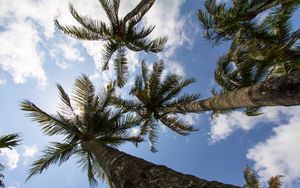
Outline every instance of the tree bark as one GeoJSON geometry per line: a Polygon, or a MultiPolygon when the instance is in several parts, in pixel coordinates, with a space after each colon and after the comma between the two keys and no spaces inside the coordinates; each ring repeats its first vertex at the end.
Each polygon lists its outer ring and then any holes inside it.
{"type": "Polygon", "coordinates": [[[95,141],[90,141],[82,143],[82,148],[95,154],[96,158],[103,169],[111,179],[116,188],[184,188],[239,188],[236,186],[215,181],[209,181],[195,177],[195,176],[183,174],[175,171],[165,166],[161,165],[156,165],[139,158],[130,155],[113,148],[99,144],[95,141]]]}
{"type": "Polygon", "coordinates": [[[231,91],[224,94],[220,94],[213,97],[195,102],[177,106],[172,108],[168,107],[161,109],[162,114],[163,113],[171,112],[175,113],[179,113],[183,111],[188,112],[201,112],[215,110],[228,110],[240,108],[252,107],[275,106],[293,106],[300,105],[300,71],[298,70],[287,75],[280,77],[271,79],[259,84],[231,91]]]}

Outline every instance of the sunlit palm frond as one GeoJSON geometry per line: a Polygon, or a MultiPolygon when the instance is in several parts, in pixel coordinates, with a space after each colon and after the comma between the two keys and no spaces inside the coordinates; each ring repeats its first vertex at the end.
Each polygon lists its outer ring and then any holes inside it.
{"type": "MultiPolygon", "coordinates": [[[[95,89],[92,83],[89,79],[87,75],[82,75],[82,77],[79,77],[75,80],[73,92],[72,99],[74,102],[74,104],[77,108],[87,108],[91,106],[93,102],[95,94],[95,89]]],[[[83,110],[85,109],[81,109],[83,110]]]]}
{"type": "Polygon", "coordinates": [[[27,116],[31,118],[34,121],[38,122],[42,127],[43,132],[48,135],[52,136],[53,135],[60,135],[74,133],[78,133],[78,131],[76,127],[68,124],[64,124],[59,118],[60,117],[56,117],[53,115],[48,114],[39,108],[33,103],[27,100],[24,100],[21,104],[21,110],[26,111],[28,112],[27,116]]]}

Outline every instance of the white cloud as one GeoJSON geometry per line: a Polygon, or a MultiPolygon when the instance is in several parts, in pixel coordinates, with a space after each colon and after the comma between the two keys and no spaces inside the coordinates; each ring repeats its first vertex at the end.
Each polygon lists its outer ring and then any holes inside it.
{"type": "Polygon", "coordinates": [[[148,25],[155,25],[156,27],[153,32],[150,36],[154,38],[155,37],[168,36],[167,49],[163,53],[158,56],[161,58],[166,57],[168,58],[172,56],[177,48],[186,44],[188,46],[192,45],[192,40],[190,40],[186,34],[185,29],[186,25],[188,22],[188,16],[180,15],[180,11],[181,7],[185,0],[173,0],[171,4],[169,0],[161,0],[156,2],[146,15],[144,22],[148,25]]]}
{"type": "Polygon", "coordinates": [[[26,165],[27,165],[28,161],[33,157],[35,156],[35,155],[38,151],[38,149],[36,145],[31,146],[27,145],[25,145],[23,146],[24,152],[23,150],[22,156],[24,159],[24,160],[23,164],[26,165]]]}
{"type": "Polygon", "coordinates": [[[0,47],[0,67],[5,71],[9,72],[13,76],[15,83],[22,83],[26,82],[28,78],[34,78],[38,81],[41,86],[45,86],[47,79],[44,71],[42,67],[42,60],[43,58],[42,53],[37,52],[38,50],[38,44],[40,40],[38,33],[36,29],[30,21],[18,21],[8,24],[3,32],[1,32],[0,39],[1,46],[0,47]]]}
{"type": "Polygon", "coordinates": [[[252,148],[248,150],[247,158],[255,162],[254,168],[258,173],[262,180],[266,180],[272,176],[277,175],[284,175],[283,182],[288,187],[293,187],[293,183],[300,180],[300,152],[299,148],[300,138],[299,136],[300,132],[300,128],[299,124],[300,120],[300,111],[298,107],[298,114],[291,117],[287,124],[283,124],[273,129],[273,135],[265,141],[257,144],[252,148]]]}
{"type": "Polygon", "coordinates": [[[68,11],[61,11],[67,8],[67,1],[61,1],[57,0],[53,1],[41,0],[42,1],[26,0],[23,1],[13,0],[8,1],[0,0],[0,22],[3,29],[0,33],[0,68],[10,74],[13,78],[14,82],[19,84],[24,83],[31,78],[37,80],[39,85],[43,87],[47,84],[47,78],[43,66],[45,60],[43,54],[49,54],[45,48],[43,51],[39,48],[47,41],[43,40],[44,36],[48,39],[52,37],[55,29],[53,19],[58,15],[64,15],[68,11]]]}
{"type": "Polygon", "coordinates": [[[185,76],[185,71],[183,66],[177,62],[172,61],[168,60],[169,61],[165,63],[165,69],[166,71],[164,72],[169,73],[176,74],[183,77],[185,76]]]}
{"type": "MultiPolygon", "coordinates": [[[[87,49],[87,53],[93,58],[98,70],[101,68],[101,49],[104,42],[95,41],[97,42],[78,41],[69,43],[65,36],[61,32],[55,33],[55,27],[52,19],[57,18],[62,24],[78,24],[72,17],[69,12],[68,5],[68,1],[53,0],[53,1],[42,0],[38,1],[30,0],[25,0],[21,1],[13,0],[8,1],[0,0],[0,20],[3,25],[4,31],[1,32],[0,42],[3,44],[0,48],[0,68],[10,73],[16,83],[24,83],[30,78],[36,79],[41,86],[46,86],[47,78],[43,66],[46,60],[44,59],[43,54],[54,54],[57,58],[57,53],[64,58],[55,60],[58,66],[64,69],[72,67],[69,61],[85,61],[79,51],[80,44],[87,49]],[[57,36],[63,36],[63,40],[57,43],[57,36]],[[40,50],[39,46],[44,46],[40,50]]],[[[147,25],[157,25],[151,37],[154,37],[165,35],[169,36],[168,49],[165,54],[170,57],[176,48],[192,41],[185,35],[184,28],[186,17],[180,16],[180,8],[185,0],[177,0],[170,3],[166,0],[161,1],[157,1],[147,14],[143,23],[147,25]]],[[[72,2],[80,14],[95,18],[99,18],[107,20],[106,16],[99,3],[100,2],[87,0],[77,1],[72,2]]],[[[139,1],[137,0],[133,1],[121,2],[120,14],[121,16],[133,9],[139,1]]],[[[113,76],[113,72],[101,73],[101,77],[107,80],[113,76]]],[[[136,63],[132,63],[131,59],[136,62],[138,55],[133,57],[129,57],[131,68],[136,68],[136,63]]],[[[177,67],[177,71],[184,72],[177,67]]]]}
{"type": "Polygon", "coordinates": [[[258,125],[262,122],[276,124],[280,123],[282,119],[291,117],[295,114],[295,110],[299,110],[299,107],[288,107],[290,108],[282,107],[267,107],[262,109],[263,114],[259,116],[247,116],[243,113],[239,111],[235,111],[227,115],[219,115],[211,121],[211,125],[210,138],[211,144],[219,141],[225,139],[236,131],[239,130],[248,131],[252,129],[258,125]]]}
{"type": "Polygon", "coordinates": [[[24,150],[23,155],[25,158],[30,158],[32,157],[37,153],[38,149],[36,145],[31,146],[25,145],[23,146],[24,150]]]}
{"type": "Polygon", "coordinates": [[[5,149],[1,149],[0,156],[5,161],[4,164],[5,166],[9,167],[10,170],[17,168],[17,167],[19,160],[19,156],[20,156],[18,152],[14,149],[11,150],[7,148],[3,148],[5,149]]]}
{"type": "Polygon", "coordinates": [[[10,186],[7,188],[19,188],[20,187],[20,183],[17,182],[12,185],[14,186],[10,186]]]}
{"type": "Polygon", "coordinates": [[[0,78],[0,86],[5,84],[6,83],[6,79],[4,79],[0,78]]]}
{"type": "Polygon", "coordinates": [[[300,120],[300,109],[299,105],[294,107],[267,107],[262,109],[263,115],[255,117],[249,117],[240,112],[234,112],[229,115],[221,115],[212,122],[211,135],[211,142],[214,143],[226,138],[238,130],[248,131],[254,128],[264,121],[264,125],[269,124],[277,127],[273,128],[273,135],[264,141],[257,144],[248,150],[247,154],[247,158],[254,161],[254,167],[263,182],[275,175],[284,175],[283,181],[287,187],[293,187],[293,183],[300,180],[300,152],[299,148],[300,136],[299,138],[300,130],[299,124],[300,120]]]}

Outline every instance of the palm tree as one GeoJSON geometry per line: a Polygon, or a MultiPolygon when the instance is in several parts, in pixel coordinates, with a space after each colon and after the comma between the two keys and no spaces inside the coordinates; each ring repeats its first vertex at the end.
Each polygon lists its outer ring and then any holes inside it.
{"type": "Polygon", "coordinates": [[[143,17],[151,7],[154,4],[155,0],[143,0],[130,12],[123,18],[119,18],[118,12],[119,10],[120,0],[98,0],[104,10],[108,18],[110,23],[108,24],[102,21],[96,20],[82,16],[78,13],[70,3],[70,12],[72,15],[81,26],[67,26],[61,25],[56,19],[55,22],[56,26],[66,34],[78,39],[91,40],[96,40],[107,41],[104,47],[102,59],[103,63],[103,68],[104,70],[108,68],[108,63],[111,58],[115,52],[121,49],[123,50],[128,49],[134,51],[139,51],[152,52],[156,53],[162,51],[164,46],[167,41],[167,37],[163,37],[152,40],[148,40],[147,36],[154,30],[155,26],[145,27],[141,27],[137,28],[137,24],[141,21],[143,17]]]}
{"type": "Polygon", "coordinates": [[[55,164],[60,165],[66,161],[73,155],[77,155],[81,158],[78,162],[88,171],[88,179],[92,184],[96,182],[95,176],[100,177],[105,177],[104,173],[112,182],[115,187],[173,187],[177,188],[186,187],[213,187],[236,188],[238,187],[214,181],[208,181],[189,175],[182,174],[164,166],[154,164],[130,155],[115,149],[115,147],[126,141],[137,144],[143,140],[138,136],[131,136],[126,132],[140,122],[140,118],[128,114],[124,114],[119,110],[114,110],[110,106],[111,97],[114,95],[114,87],[110,84],[101,95],[97,95],[93,85],[86,75],[84,75],[75,81],[74,91],[71,99],[67,94],[62,87],[58,85],[59,92],[62,103],[59,110],[56,115],[52,115],[45,112],[28,100],[24,100],[21,106],[23,110],[28,112],[28,116],[40,124],[44,133],[50,136],[55,135],[59,135],[63,137],[63,142],[53,142],[43,151],[43,155],[37,160],[33,164],[29,172],[29,178],[46,170],[50,165],[55,164]]]}
{"type": "MultiPolygon", "coordinates": [[[[285,75],[299,69],[300,47],[298,43],[300,30],[294,31],[291,30],[292,26],[289,22],[296,8],[300,1],[252,1],[243,1],[241,2],[233,1],[233,6],[227,9],[224,4],[220,5],[216,5],[214,1],[206,2],[207,9],[210,15],[205,17],[203,11],[199,11],[200,19],[205,24],[204,20],[215,19],[210,23],[215,25],[206,26],[214,31],[214,40],[233,40],[230,49],[227,54],[219,58],[218,62],[218,66],[215,72],[215,80],[221,87],[221,93],[225,93],[234,90],[260,83],[271,78],[285,75]],[[271,11],[259,24],[254,18],[263,11],[281,4],[282,5],[271,11]],[[234,20],[230,27],[227,23],[229,18],[234,20]],[[222,24],[226,28],[219,28],[222,24]],[[250,26],[247,29],[245,25],[250,26]],[[221,30],[220,34],[216,33],[221,30]]],[[[257,108],[246,108],[246,114],[251,115],[259,115],[257,108]]]]}
{"type": "MultiPolygon", "coordinates": [[[[114,104],[126,112],[133,112],[140,116],[143,121],[142,125],[140,127],[140,135],[148,134],[152,152],[156,152],[155,145],[157,138],[157,126],[158,121],[177,133],[181,135],[187,135],[189,132],[197,130],[190,125],[175,114],[171,112],[162,112],[160,108],[171,108],[176,106],[194,102],[199,98],[199,94],[187,95],[178,96],[182,89],[195,81],[194,79],[186,79],[184,80],[179,76],[175,74],[168,74],[162,81],[162,73],[164,69],[164,65],[163,61],[154,64],[152,72],[150,72],[144,60],[143,59],[141,70],[142,74],[136,77],[135,84],[131,90],[130,94],[134,96],[135,100],[127,100],[117,97],[114,100],[114,104]]],[[[184,114],[187,112],[183,110],[176,113],[184,114]]]]}
{"type": "MultiPolygon", "coordinates": [[[[261,186],[256,176],[254,171],[248,167],[246,167],[244,171],[245,186],[244,184],[243,188],[261,188],[261,186]]],[[[268,181],[268,187],[271,188],[281,188],[282,183],[281,180],[281,178],[284,176],[279,175],[275,175],[277,176],[271,177],[268,181]]]]}
{"type": "Polygon", "coordinates": [[[137,125],[140,120],[130,115],[125,116],[118,110],[114,111],[109,107],[110,97],[115,90],[109,86],[100,94],[96,94],[94,87],[86,75],[75,80],[73,96],[71,99],[60,85],[57,85],[62,103],[59,110],[56,115],[48,114],[26,99],[22,103],[22,110],[29,112],[28,116],[41,125],[44,133],[49,136],[56,135],[60,135],[64,137],[63,142],[53,142],[43,151],[43,155],[33,163],[31,170],[30,168],[28,179],[34,175],[41,173],[51,165],[56,164],[60,165],[69,159],[73,155],[79,156],[79,162],[83,168],[87,170],[88,179],[91,184],[96,184],[96,176],[105,179],[106,175],[98,162],[94,153],[88,150],[85,146],[87,142],[97,143],[97,145],[106,145],[112,147],[116,147],[126,141],[134,143],[138,143],[143,140],[139,137],[131,136],[125,131],[137,125]]]}
{"type": "Polygon", "coordinates": [[[268,33],[263,30],[259,27],[257,27],[257,15],[267,10],[280,6],[284,8],[287,8],[299,5],[300,1],[298,0],[251,0],[247,1],[241,0],[232,0],[232,6],[228,7],[226,3],[219,3],[215,0],[206,0],[205,5],[206,11],[200,10],[198,12],[198,17],[201,23],[202,28],[205,30],[205,37],[210,40],[214,40],[215,42],[219,42],[225,40],[233,40],[237,36],[241,37],[242,36],[249,38],[255,38],[264,39],[269,38],[268,33]]]}
{"type": "MultiPolygon", "coordinates": [[[[292,32],[289,21],[292,15],[300,1],[283,1],[271,0],[269,1],[233,1],[233,6],[228,8],[224,3],[217,5],[215,1],[206,1],[206,12],[200,10],[198,15],[203,27],[206,29],[206,37],[217,42],[223,40],[232,40],[232,44],[228,53],[220,58],[219,58],[217,70],[215,72],[215,80],[221,87],[219,94],[238,89],[262,82],[272,77],[276,77],[291,73],[299,68],[299,45],[296,43],[299,38],[299,30],[292,32]],[[256,18],[258,14],[273,7],[278,7],[270,12],[267,17],[258,23],[256,18]]],[[[257,108],[246,108],[247,115],[257,115],[257,108]]]]}
{"type": "MultiPolygon", "coordinates": [[[[5,135],[0,137],[0,152],[1,154],[1,149],[6,148],[12,149],[14,147],[18,145],[21,140],[20,141],[20,137],[19,134],[8,134],[10,135],[5,135]]],[[[4,188],[5,186],[3,181],[4,177],[5,176],[1,173],[4,169],[4,167],[0,162],[0,187],[4,188]]]]}

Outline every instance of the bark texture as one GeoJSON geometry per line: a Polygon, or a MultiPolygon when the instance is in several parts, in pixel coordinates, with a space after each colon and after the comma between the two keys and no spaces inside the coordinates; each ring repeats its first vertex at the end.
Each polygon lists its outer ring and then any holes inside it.
{"type": "Polygon", "coordinates": [[[209,181],[195,177],[195,176],[183,174],[175,171],[165,166],[160,165],[156,165],[139,158],[130,155],[115,149],[107,146],[103,146],[94,141],[82,143],[82,148],[93,153],[94,153],[99,163],[103,169],[111,179],[114,184],[117,188],[238,188],[238,186],[230,185],[215,181],[209,181]]]}
{"type": "Polygon", "coordinates": [[[293,106],[300,105],[300,71],[295,71],[288,75],[268,80],[263,83],[258,84],[240,89],[231,91],[224,94],[217,95],[211,98],[183,105],[179,105],[175,107],[161,109],[162,112],[171,112],[178,113],[183,111],[190,112],[201,112],[215,110],[225,110],[241,108],[250,107],[275,106],[293,106]]]}

